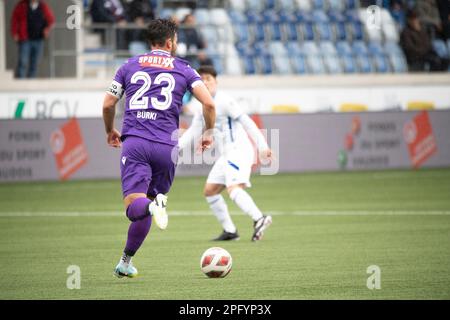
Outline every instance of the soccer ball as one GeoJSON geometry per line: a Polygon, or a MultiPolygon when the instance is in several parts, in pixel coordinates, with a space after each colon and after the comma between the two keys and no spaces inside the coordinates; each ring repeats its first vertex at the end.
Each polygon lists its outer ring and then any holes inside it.
{"type": "Polygon", "coordinates": [[[211,278],[222,278],[229,274],[231,270],[232,266],[232,258],[228,251],[222,248],[218,247],[213,247],[206,250],[203,254],[200,261],[200,267],[202,272],[207,276],[211,278]]]}

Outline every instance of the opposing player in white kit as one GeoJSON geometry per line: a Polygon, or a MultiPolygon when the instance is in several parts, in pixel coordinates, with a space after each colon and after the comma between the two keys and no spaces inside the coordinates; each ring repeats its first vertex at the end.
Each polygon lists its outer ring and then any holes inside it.
{"type": "MultiPolygon", "coordinates": [[[[244,189],[251,186],[250,182],[251,168],[254,162],[254,150],[248,135],[255,141],[261,158],[269,162],[272,158],[272,152],[268,146],[263,135],[250,117],[244,113],[235,100],[217,89],[216,70],[211,66],[201,66],[198,72],[214,99],[216,105],[215,144],[219,149],[220,156],[216,161],[208,176],[204,189],[204,195],[209,205],[223,228],[223,233],[214,240],[239,240],[239,235],[230,215],[225,200],[220,193],[226,188],[231,199],[239,208],[250,216],[254,222],[254,230],[252,241],[260,240],[263,236],[264,232],[272,222],[272,216],[264,216],[251,197],[244,189]]],[[[192,141],[198,141],[201,137],[203,126],[203,119],[200,112],[195,112],[190,128],[182,135],[179,141],[180,150],[191,145],[192,141]]]]}

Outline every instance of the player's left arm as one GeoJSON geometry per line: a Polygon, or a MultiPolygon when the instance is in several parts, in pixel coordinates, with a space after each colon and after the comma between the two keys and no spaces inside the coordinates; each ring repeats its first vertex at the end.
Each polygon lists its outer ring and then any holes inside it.
{"type": "Polygon", "coordinates": [[[265,138],[253,120],[246,114],[242,113],[236,120],[243,126],[246,131],[255,142],[261,158],[265,160],[272,161],[272,152],[267,143],[265,138]]]}
{"type": "Polygon", "coordinates": [[[106,92],[103,104],[103,118],[106,132],[107,136],[107,143],[111,146],[117,148],[121,147],[120,133],[114,126],[115,110],[117,102],[122,98],[123,92],[122,86],[120,82],[114,80],[111,85],[106,92]]]}

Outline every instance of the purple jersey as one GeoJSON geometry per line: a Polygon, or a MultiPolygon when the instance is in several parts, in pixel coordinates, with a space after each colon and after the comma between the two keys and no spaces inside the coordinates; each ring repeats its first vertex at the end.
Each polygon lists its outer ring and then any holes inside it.
{"type": "Polygon", "coordinates": [[[187,90],[191,91],[198,84],[202,82],[199,75],[186,61],[171,56],[168,52],[161,50],[154,50],[149,53],[131,58],[117,71],[108,93],[120,98],[125,92],[126,100],[122,131],[123,140],[126,136],[136,136],[157,142],[177,146],[177,136],[172,133],[179,128],[179,115],[181,110],[183,97],[187,90]]]}

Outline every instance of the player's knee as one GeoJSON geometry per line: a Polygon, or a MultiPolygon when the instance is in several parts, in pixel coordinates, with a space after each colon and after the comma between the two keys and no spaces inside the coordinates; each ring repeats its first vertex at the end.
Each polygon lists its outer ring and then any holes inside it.
{"type": "Polygon", "coordinates": [[[203,191],[203,195],[206,197],[214,196],[215,195],[220,194],[223,189],[223,188],[220,187],[216,185],[206,184],[203,191]]]}
{"type": "Polygon", "coordinates": [[[227,191],[230,196],[232,195],[230,194],[232,194],[234,190],[239,189],[244,189],[245,187],[245,185],[243,184],[237,184],[239,185],[234,185],[227,187],[227,191]]]}

